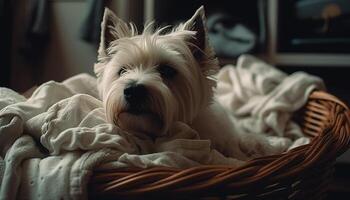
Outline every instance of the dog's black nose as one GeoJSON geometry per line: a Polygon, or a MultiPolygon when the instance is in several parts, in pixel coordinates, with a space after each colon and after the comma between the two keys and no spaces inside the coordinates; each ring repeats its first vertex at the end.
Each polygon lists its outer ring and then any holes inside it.
{"type": "Polygon", "coordinates": [[[129,85],[124,89],[124,97],[127,102],[132,105],[138,105],[144,102],[147,96],[147,89],[144,85],[140,84],[133,83],[129,85]]]}

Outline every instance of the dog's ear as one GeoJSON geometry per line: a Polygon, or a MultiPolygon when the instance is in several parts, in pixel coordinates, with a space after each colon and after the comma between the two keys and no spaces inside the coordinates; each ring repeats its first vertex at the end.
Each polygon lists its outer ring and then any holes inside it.
{"type": "Polygon", "coordinates": [[[201,7],[197,9],[195,13],[189,20],[185,22],[183,27],[185,31],[186,30],[194,31],[196,32],[195,36],[188,41],[196,46],[197,47],[192,47],[191,50],[192,51],[194,56],[198,59],[203,56],[203,54],[206,50],[208,43],[206,23],[206,19],[205,15],[204,6],[201,6],[201,7]]]}
{"type": "Polygon", "coordinates": [[[100,42],[98,52],[98,59],[101,60],[105,59],[108,57],[107,50],[111,42],[124,37],[131,37],[134,33],[135,31],[133,27],[131,27],[125,22],[121,19],[116,16],[110,9],[106,8],[105,7],[103,19],[101,25],[101,31],[100,42]]]}
{"type": "Polygon", "coordinates": [[[183,30],[194,31],[195,33],[194,37],[187,39],[189,43],[189,47],[192,53],[195,58],[200,64],[203,73],[207,76],[213,75],[217,72],[219,68],[218,61],[216,57],[213,49],[209,43],[208,32],[206,24],[206,19],[205,15],[204,6],[202,6],[198,9],[197,9],[194,15],[179,28],[183,30]]]}

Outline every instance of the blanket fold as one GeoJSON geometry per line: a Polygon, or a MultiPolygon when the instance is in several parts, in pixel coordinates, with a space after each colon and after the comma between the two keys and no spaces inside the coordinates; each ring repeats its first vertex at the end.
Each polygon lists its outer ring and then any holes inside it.
{"type": "MultiPolygon", "coordinates": [[[[98,98],[95,78],[85,74],[80,74],[60,83],[52,81],[45,83],[37,88],[30,98],[26,99],[12,90],[0,88],[0,185],[0,199],[87,199],[87,183],[94,171],[127,167],[142,167],[163,166],[184,168],[202,165],[219,164],[237,166],[244,164],[241,160],[224,156],[211,146],[211,142],[200,138],[198,133],[188,125],[181,122],[174,122],[165,136],[154,139],[140,135],[131,134],[123,131],[114,125],[107,123],[102,103],[98,98]]],[[[291,120],[292,113],[304,105],[310,92],[315,89],[324,89],[323,82],[319,78],[302,73],[297,73],[290,76],[250,56],[242,56],[236,66],[225,66],[218,75],[218,86],[216,90],[216,98],[231,113],[232,120],[243,131],[251,133],[263,133],[270,139],[272,144],[282,138],[289,138],[291,148],[308,142],[308,138],[304,137],[298,125],[291,120]]]]}
{"type": "Polygon", "coordinates": [[[326,90],[323,81],[318,77],[307,74],[303,72],[298,72],[288,75],[259,60],[252,56],[244,55],[238,59],[237,66],[227,65],[218,73],[218,84],[216,90],[216,98],[232,115],[237,126],[248,132],[255,133],[265,133],[263,134],[283,137],[287,137],[293,140],[304,136],[299,127],[291,119],[293,113],[302,107],[307,101],[308,97],[313,90],[326,90]]]}

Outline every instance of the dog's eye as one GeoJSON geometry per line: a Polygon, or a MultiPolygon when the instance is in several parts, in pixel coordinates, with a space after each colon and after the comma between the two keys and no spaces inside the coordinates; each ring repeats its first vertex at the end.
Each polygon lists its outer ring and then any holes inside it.
{"type": "Polygon", "coordinates": [[[119,71],[118,70],[118,75],[121,76],[125,73],[127,72],[126,67],[121,67],[119,71]]]}
{"type": "Polygon", "coordinates": [[[163,78],[170,79],[174,77],[177,73],[177,71],[173,68],[167,65],[161,64],[160,66],[159,64],[157,71],[158,69],[159,74],[160,73],[163,78]]]}

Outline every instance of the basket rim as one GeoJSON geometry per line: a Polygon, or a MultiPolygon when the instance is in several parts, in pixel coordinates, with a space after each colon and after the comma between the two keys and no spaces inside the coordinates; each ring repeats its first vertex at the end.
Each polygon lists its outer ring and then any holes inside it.
{"type": "Polygon", "coordinates": [[[331,101],[338,104],[344,108],[345,110],[349,110],[349,108],[346,104],[346,103],[341,100],[337,97],[331,94],[324,91],[315,90],[309,95],[309,99],[315,99],[331,101]]]}

